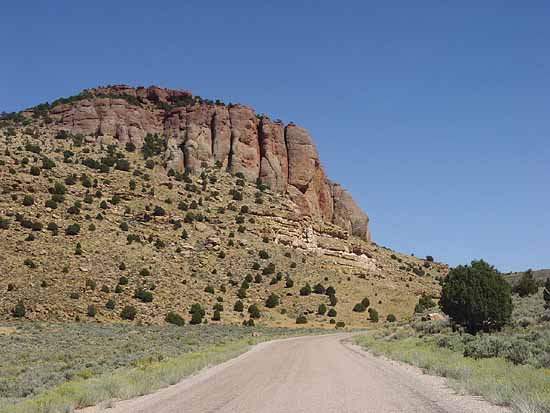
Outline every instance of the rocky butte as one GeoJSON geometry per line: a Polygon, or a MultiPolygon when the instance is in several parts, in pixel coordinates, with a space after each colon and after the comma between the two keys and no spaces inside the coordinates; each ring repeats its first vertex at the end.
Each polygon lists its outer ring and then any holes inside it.
{"type": "Polygon", "coordinates": [[[39,106],[22,113],[28,117],[39,110],[48,119],[50,127],[59,131],[64,130],[73,134],[82,134],[89,143],[120,144],[132,143],[139,148],[148,134],[156,134],[165,138],[163,156],[167,169],[196,171],[204,164],[217,164],[227,168],[230,173],[242,173],[248,181],[260,180],[274,191],[287,193],[304,215],[335,224],[353,235],[369,241],[368,217],[358,206],[347,191],[327,178],[314,143],[306,130],[292,123],[285,125],[280,121],[274,121],[266,116],[256,114],[252,108],[241,105],[226,105],[219,101],[214,102],[193,95],[188,91],[166,89],[154,86],[148,87],[135,87],[116,85],[85,90],[78,95],[39,106]]]}

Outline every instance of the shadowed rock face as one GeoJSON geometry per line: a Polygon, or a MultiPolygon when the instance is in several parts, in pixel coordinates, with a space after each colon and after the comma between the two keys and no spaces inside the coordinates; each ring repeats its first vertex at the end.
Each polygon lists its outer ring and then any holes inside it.
{"type": "Polygon", "coordinates": [[[138,148],[142,146],[146,135],[156,133],[165,137],[167,150],[164,157],[167,167],[182,171],[186,168],[196,172],[205,161],[209,166],[217,162],[234,173],[242,173],[248,181],[254,181],[258,178],[274,191],[287,192],[303,213],[336,224],[356,236],[369,240],[368,217],[357,205],[349,194],[338,185],[329,181],[321,165],[315,145],[306,130],[291,123],[285,127],[280,121],[275,122],[264,116],[258,117],[252,109],[241,105],[227,106],[195,98],[189,92],[151,87],[110,86],[88,90],[72,101],[55,105],[48,113],[58,129],[85,135],[88,142],[103,143],[134,143],[138,148]]]}

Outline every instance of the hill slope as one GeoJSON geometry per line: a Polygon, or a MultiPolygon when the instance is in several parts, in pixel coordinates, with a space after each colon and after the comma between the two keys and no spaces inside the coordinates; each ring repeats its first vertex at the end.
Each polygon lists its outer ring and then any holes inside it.
{"type": "MultiPolygon", "coordinates": [[[[10,116],[2,122],[0,145],[1,180],[0,211],[0,241],[3,253],[0,259],[0,312],[4,318],[11,318],[19,302],[25,310],[24,318],[61,321],[79,320],[120,321],[122,307],[133,306],[136,310],[135,323],[163,323],[168,312],[176,312],[188,321],[192,303],[201,304],[210,323],[218,307],[221,320],[215,323],[239,323],[249,318],[248,307],[256,303],[261,314],[257,322],[280,326],[295,325],[296,317],[304,315],[311,326],[330,326],[337,320],[355,328],[369,324],[367,312],[353,312],[352,308],[366,296],[384,319],[389,312],[401,318],[410,315],[420,293],[438,294],[439,288],[436,278],[446,273],[447,266],[392,252],[371,242],[353,228],[349,233],[338,219],[328,220],[318,213],[309,213],[291,192],[270,187],[221,162],[201,161],[199,165],[186,171],[172,167],[166,157],[169,140],[160,135],[146,135],[141,145],[116,139],[106,142],[104,135],[90,137],[66,131],[64,120],[54,121],[52,116],[58,105],[10,116]],[[271,294],[277,295],[279,303],[271,308],[265,304],[271,294]],[[330,286],[334,287],[336,300],[323,291],[330,286]],[[322,315],[316,314],[320,304],[326,304],[327,312],[322,315]],[[243,302],[244,312],[233,310],[237,301],[243,302]],[[337,315],[327,316],[331,308],[337,315]],[[316,291],[309,292],[306,284],[316,291]]],[[[74,108],[86,99],[60,104],[74,108]]],[[[93,101],[112,98],[87,96],[93,101]]]]}

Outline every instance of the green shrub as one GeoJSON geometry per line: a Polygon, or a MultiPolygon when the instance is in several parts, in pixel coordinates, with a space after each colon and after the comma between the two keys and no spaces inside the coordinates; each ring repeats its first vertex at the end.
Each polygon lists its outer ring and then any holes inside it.
{"type": "Polygon", "coordinates": [[[160,206],[155,206],[153,214],[155,216],[164,216],[166,215],[166,211],[160,206]]]}
{"type": "Polygon", "coordinates": [[[69,225],[65,230],[65,234],[71,236],[78,235],[80,231],[80,226],[77,224],[76,223],[69,225]]]}
{"type": "Polygon", "coordinates": [[[329,309],[329,310],[327,314],[328,317],[336,317],[337,315],[337,311],[333,308],[329,309]]]}
{"type": "Polygon", "coordinates": [[[215,321],[220,321],[221,319],[221,315],[219,310],[214,310],[212,320],[215,321]]]}
{"type": "Polygon", "coordinates": [[[135,307],[128,305],[121,310],[120,317],[125,320],[134,320],[137,313],[137,311],[135,307]]]}
{"type": "Polygon", "coordinates": [[[248,309],[248,313],[249,313],[251,318],[258,319],[262,316],[261,315],[259,308],[254,304],[251,304],[248,309]]]}
{"type": "Polygon", "coordinates": [[[370,306],[370,300],[366,297],[362,299],[361,304],[366,308],[370,306]]]}
{"type": "Polygon", "coordinates": [[[138,288],[135,292],[134,294],[134,298],[136,298],[142,301],[143,302],[152,302],[153,300],[153,295],[151,291],[147,291],[142,288],[138,288]]]}
{"type": "Polygon", "coordinates": [[[332,286],[330,286],[326,288],[325,294],[328,296],[335,295],[336,293],[335,288],[332,286]]]}
{"type": "Polygon", "coordinates": [[[318,311],[316,312],[320,315],[324,315],[327,311],[327,306],[325,304],[320,304],[318,307],[318,311]]]}
{"type": "Polygon", "coordinates": [[[244,308],[243,302],[239,300],[237,301],[236,301],[234,305],[233,310],[237,312],[243,312],[244,308]]]}
{"type": "Polygon", "coordinates": [[[274,308],[279,305],[280,301],[279,296],[273,293],[272,292],[266,301],[266,307],[270,308],[274,308]]]}
{"type": "Polygon", "coordinates": [[[285,281],[285,288],[292,288],[294,286],[294,282],[291,278],[287,276],[286,280],[285,281]]]}
{"type": "Polygon", "coordinates": [[[204,316],[197,312],[193,313],[192,314],[192,318],[191,316],[190,324],[194,325],[201,324],[204,316]]]}
{"type": "Polygon", "coordinates": [[[115,168],[116,170],[125,171],[129,171],[130,167],[128,160],[120,158],[121,159],[117,159],[115,163],[115,168]]]}
{"type": "Polygon", "coordinates": [[[39,176],[41,172],[41,170],[38,166],[34,165],[35,166],[31,166],[30,170],[30,174],[34,176],[39,176]]]}
{"type": "Polygon", "coordinates": [[[335,328],[344,328],[345,326],[345,322],[341,321],[337,321],[339,322],[336,322],[335,328]]]}
{"type": "Polygon", "coordinates": [[[166,314],[165,321],[168,323],[173,324],[179,326],[183,326],[185,323],[184,319],[178,314],[174,312],[170,312],[166,314]]]}
{"type": "Polygon", "coordinates": [[[430,296],[423,293],[421,297],[420,296],[419,301],[415,307],[414,313],[421,313],[427,310],[436,306],[436,305],[430,296]]]}
{"type": "Polygon", "coordinates": [[[321,283],[317,283],[314,287],[313,289],[314,293],[319,294],[325,294],[325,288],[321,283]]]}
{"type": "Polygon", "coordinates": [[[358,303],[353,307],[353,311],[356,312],[365,312],[366,310],[366,309],[365,305],[361,302],[362,303],[358,303]]]}
{"type": "Polygon", "coordinates": [[[33,222],[31,227],[32,231],[41,231],[43,228],[43,224],[41,222],[37,221],[36,221],[34,222],[33,222]]]}
{"type": "Polygon", "coordinates": [[[12,316],[17,318],[21,318],[25,316],[26,313],[26,309],[24,303],[21,301],[19,301],[15,306],[12,311],[12,316]]]}
{"type": "Polygon", "coordinates": [[[93,305],[89,305],[87,309],[87,316],[91,317],[95,317],[97,313],[97,310],[95,306],[93,305]]]}
{"type": "Polygon", "coordinates": [[[373,308],[369,308],[368,310],[369,316],[370,321],[375,322],[375,323],[379,321],[379,315],[377,311],[373,308]]]}
{"type": "Polygon", "coordinates": [[[126,231],[125,232],[129,230],[128,224],[126,222],[122,222],[123,223],[120,223],[119,227],[122,231],[126,231]]]}
{"type": "Polygon", "coordinates": [[[29,195],[25,195],[22,201],[23,206],[32,206],[34,203],[34,199],[33,197],[29,195]]]}
{"type": "Polygon", "coordinates": [[[307,296],[311,294],[312,290],[310,285],[308,284],[310,283],[306,283],[306,285],[300,289],[300,292],[299,292],[301,296],[307,296]]]}
{"type": "Polygon", "coordinates": [[[204,317],[205,313],[205,311],[202,306],[198,303],[193,303],[189,311],[190,315],[191,314],[197,313],[201,315],[201,317],[204,317]]]}
{"type": "Polygon", "coordinates": [[[259,257],[262,259],[269,259],[270,257],[267,251],[263,250],[262,249],[259,253],[259,257]]]}
{"type": "Polygon", "coordinates": [[[116,305],[115,301],[113,299],[109,299],[106,303],[105,307],[110,310],[114,310],[114,309],[116,305]]]}
{"type": "Polygon", "coordinates": [[[523,273],[523,274],[518,282],[514,286],[512,289],[512,292],[517,294],[521,297],[524,297],[538,293],[538,285],[536,280],[534,279],[532,270],[530,269],[523,273]]]}
{"type": "Polygon", "coordinates": [[[209,285],[205,287],[204,292],[212,294],[216,293],[215,292],[214,287],[210,285],[209,285]]]}
{"type": "Polygon", "coordinates": [[[466,342],[464,348],[464,357],[471,357],[476,359],[489,358],[493,358],[503,356],[507,346],[506,341],[500,337],[489,335],[484,335],[466,342]]]}
{"type": "Polygon", "coordinates": [[[53,189],[53,193],[57,195],[65,195],[67,192],[67,188],[60,182],[56,182],[54,185],[53,189]]]}
{"type": "Polygon", "coordinates": [[[9,221],[6,219],[2,217],[0,217],[0,229],[2,229],[4,230],[9,228],[9,221]]]}
{"type": "Polygon", "coordinates": [[[441,308],[451,319],[455,323],[464,327],[469,332],[474,334],[481,330],[486,331],[499,330],[510,321],[512,311],[511,288],[495,268],[482,260],[472,262],[471,266],[465,266],[461,265],[451,270],[443,282],[440,304],[441,308]]]}
{"type": "Polygon", "coordinates": [[[80,294],[76,292],[73,292],[68,296],[72,299],[78,299],[80,298],[80,294]]]}
{"type": "Polygon", "coordinates": [[[394,314],[390,313],[389,315],[388,313],[386,320],[391,323],[396,322],[396,316],[394,314]]]}
{"type": "Polygon", "coordinates": [[[301,314],[296,319],[296,324],[305,324],[307,323],[307,319],[305,315],[301,314]]]}

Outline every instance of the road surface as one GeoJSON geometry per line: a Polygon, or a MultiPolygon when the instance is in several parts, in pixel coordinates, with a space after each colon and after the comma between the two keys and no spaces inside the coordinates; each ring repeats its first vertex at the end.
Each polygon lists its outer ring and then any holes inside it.
{"type": "Polygon", "coordinates": [[[370,355],[349,343],[348,334],[297,338],[263,343],[237,358],[204,371],[179,383],[152,394],[125,401],[116,402],[114,407],[103,410],[99,407],[84,409],[89,412],[128,413],[192,413],[225,412],[252,413],[331,412],[414,412],[431,413],[504,412],[508,410],[487,403],[475,397],[458,395],[445,386],[445,379],[423,375],[416,369],[370,355]]]}

